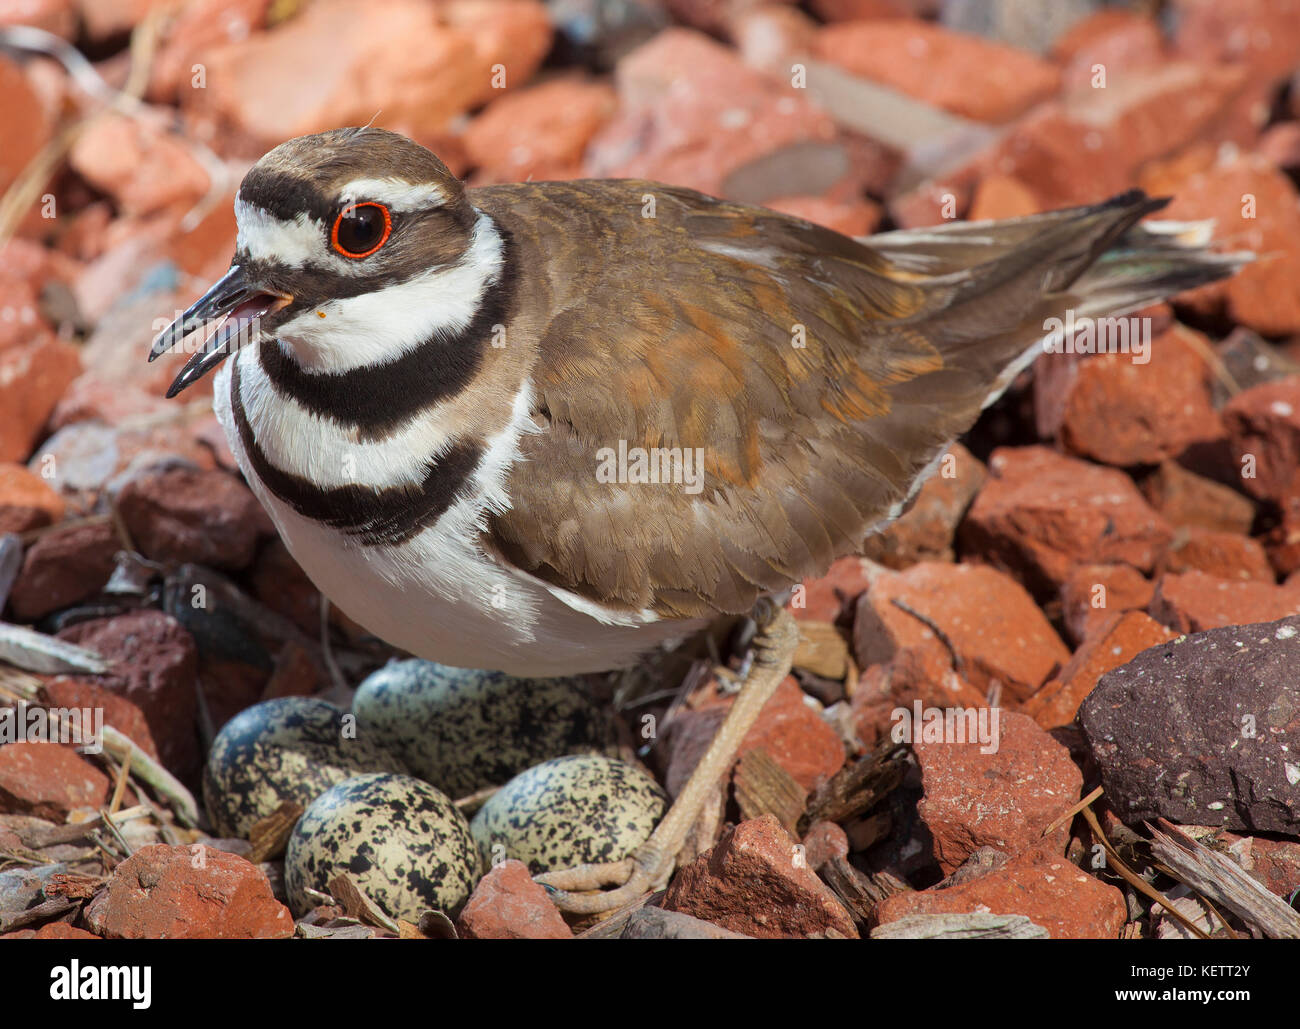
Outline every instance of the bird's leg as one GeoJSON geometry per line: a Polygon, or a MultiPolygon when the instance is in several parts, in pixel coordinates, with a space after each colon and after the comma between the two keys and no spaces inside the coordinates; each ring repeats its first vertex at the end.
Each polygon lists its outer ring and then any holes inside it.
{"type": "Polygon", "coordinates": [[[721,726],[674,803],[647,841],[624,861],[584,865],[540,875],[535,879],[550,889],[552,899],[561,910],[578,914],[602,913],[623,906],[649,890],[660,888],[672,873],[677,856],[710,795],[734,761],[738,749],[763,707],[789,673],[800,635],[796,624],[787,611],[764,598],[756,605],[754,617],[759,629],[753,641],[754,659],[742,685],[721,726]],[[592,891],[612,884],[616,889],[598,893],[572,891],[592,891]]]}

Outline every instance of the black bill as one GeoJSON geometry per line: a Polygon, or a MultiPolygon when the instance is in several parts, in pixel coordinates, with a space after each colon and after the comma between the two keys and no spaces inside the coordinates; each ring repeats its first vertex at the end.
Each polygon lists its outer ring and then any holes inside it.
{"type": "Polygon", "coordinates": [[[167,390],[166,396],[171,399],[220,364],[225,357],[258,338],[260,319],[288,305],[293,299],[282,294],[263,291],[249,282],[247,274],[241,266],[233,265],[226,274],[174,322],[161,332],[152,344],[148,360],[152,361],[179,345],[191,332],[220,318],[220,323],[188,361],[167,390]]]}

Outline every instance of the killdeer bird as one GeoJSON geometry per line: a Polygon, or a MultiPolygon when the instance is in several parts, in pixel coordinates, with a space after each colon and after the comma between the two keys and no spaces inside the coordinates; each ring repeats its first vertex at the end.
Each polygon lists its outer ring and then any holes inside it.
{"type": "Polygon", "coordinates": [[[689,829],[764,703],[789,671],[798,629],[772,597],[825,568],[899,514],[945,450],[1038,354],[1048,319],[1120,314],[1232,272],[1246,257],[1208,253],[1206,225],[1138,222],[1164,203],[1133,192],[1093,206],[998,222],[962,223],[855,240],[795,218],[645,181],[574,181],[465,188],[430,151],[388,130],[350,128],[292,140],[270,151],[247,173],[237,194],[238,241],[230,271],[154,341],[151,360],[218,319],[170,388],[171,397],[220,364],[214,404],[242,470],[297,560],[326,596],[361,625],[398,647],[439,662],[537,677],[615,669],[725,613],[759,612],[754,662],[716,740],[650,841],[629,860],[542,876],[567,911],[607,910],[665,880],[689,829]]]}

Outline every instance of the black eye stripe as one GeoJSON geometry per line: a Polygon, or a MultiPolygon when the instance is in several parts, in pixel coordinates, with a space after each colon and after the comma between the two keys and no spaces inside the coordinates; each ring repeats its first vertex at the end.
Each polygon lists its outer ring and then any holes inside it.
{"type": "Polygon", "coordinates": [[[290,223],[303,213],[328,228],[338,212],[338,206],[334,200],[320,196],[314,183],[300,177],[279,172],[271,173],[254,168],[245,177],[237,194],[244,203],[263,210],[273,217],[290,223]]]}
{"type": "MultiPolygon", "coordinates": [[[[350,196],[345,197],[323,196],[315,183],[301,177],[281,172],[268,172],[255,168],[246,175],[238,191],[238,197],[245,204],[260,209],[276,219],[292,223],[303,213],[324,227],[324,231],[328,234],[336,218],[345,207],[383,202],[370,197],[350,196]]],[[[389,206],[393,229],[397,228],[400,215],[389,206]]]]}
{"type": "Polygon", "coordinates": [[[453,264],[462,259],[470,242],[477,213],[467,202],[450,208],[442,207],[423,212],[392,213],[390,239],[373,256],[360,260],[351,260],[335,252],[329,240],[334,214],[321,227],[323,256],[298,267],[290,267],[272,259],[255,260],[244,250],[236,252],[235,262],[247,268],[254,279],[265,288],[291,294],[299,301],[267,325],[281,324],[303,307],[330,298],[346,298],[374,291],[410,278],[413,273],[453,264]]]}

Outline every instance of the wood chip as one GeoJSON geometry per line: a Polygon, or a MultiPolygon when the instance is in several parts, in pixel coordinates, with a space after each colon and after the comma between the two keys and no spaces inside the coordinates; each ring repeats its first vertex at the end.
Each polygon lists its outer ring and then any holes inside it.
{"type": "Polygon", "coordinates": [[[1146,824],[1152,836],[1152,853],[1187,885],[1213,902],[1229,910],[1249,926],[1270,938],[1300,939],[1300,915],[1280,898],[1270,892],[1230,858],[1203,845],[1163,818],[1154,825],[1146,824]]]}
{"type": "Polygon", "coordinates": [[[902,782],[907,766],[908,746],[886,739],[876,750],[854,763],[843,768],[809,798],[803,824],[805,828],[815,822],[823,820],[844,823],[866,812],[891,793],[902,782]]]}
{"type": "Polygon", "coordinates": [[[251,828],[248,838],[252,846],[247,859],[255,864],[279,858],[284,852],[294,827],[304,811],[303,806],[292,801],[284,801],[272,813],[257,821],[251,828]]]}
{"type": "Polygon", "coordinates": [[[295,926],[295,935],[304,939],[329,939],[362,940],[372,939],[376,936],[374,929],[370,926],[359,924],[353,924],[335,927],[326,927],[300,923],[295,926]]]}
{"type": "Polygon", "coordinates": [[[967,913],[925,914],[911,915],[877,927],[870,932],[871,939],[1049,939],[1048,930],[1032,922],[1027,916],[971,912],[967,913]]]}
{"type": "Polygon", "coordinates": [[[94,896],[108,880],[102,877],[64,873],[60,873],[51,876],[43,892],[47,897],[60,896],[73,900],[86,900],[94,896]]]}
{"type": "MultiPolygon", "coordinates": [[[[1234,932],[1214,909],[1212,904],[1183,883],[1165,891],[1165,895],[1178,910],[1210,937],[1237,938],[1246,935],[1234,932]]],[[[1192,933],[1164,910],[1153,912],[1152,925],[1154,938],[1162,940],[1189,940],[1194,938],[1192,933]]]]}
{"type": "Polygon", "coordinates": [[[800,639],[792,662],[795,667],[808,670],[814,674],[828,679],[843,680],[848,673],[851,660],[848,645],[840,631],[832,623],[817,621],[799,621],[800,639]]]}
{"type": "Polygon", "coordinates": [[[22,911],[0,911],[0,934],[33,925],[40,925],[55,919],[69,910],[74,906],[74,902],[66,897],[57,896],[22,911]]]}
{"type": "MultiPolygon", "coordinates": [[[[100,815],[96,814],[85,821],[62,825],[42,825],[29,828],[19,828],[14,830],[24,846],[36,850],[55,845],[71,843],[88,838],[104,824],[100,815]]],[[[118,825],[133,819],[148,816],[150,812],[146,806],[139,805],[117,812],[111,819],[118,825]]]]}
{"type": "MultiPolygon", "coordinates": [[[[806,68],[808,93],[841,124],[898,149],[904,149],[971,126],[971,121],[846,71],[831,63],[798,54],[798,61],[806,68]]],[[[993,138],[991,129],[985,137],[993,138]]]]}
{"type": "Polygon", "coordinates": [[[1091,807],[1083,807],[1079,812],[1087,822],[1094,836],[1103,846],[1106,852],[1110,869],[1122,878],[1135,890],[1158,904],[1199,938],[1209,939],[1208,935],[1172,905],[1171,901],[1148,883],[1124,861],[1106,835],[1091,807]]]}
{"type": "Polygon", "coordinates": [[[351,877],[345,873],[330,880],[327,887],[333,897],[343,908],[347,917],[356,919],[364,923],[384,929],[396,935],[400,933],[397,923],[392,919],[370,899],[351,877]]]}
{"type": "Polygon", "coordinates": [[[71,672],[83,672],[93,674],[105,674],[109,669],[108,663],[97,653],[36,631],[0,621],[0,660],[27,671],[43,674],[55,674],[71,672]]]}
{"type": "Polygon", "coordinates": [[[910,892],[913,888],[902,879],[886,871],[868,875],[855,868],[845,857],[834,856],[819,866],[818,873],[834,893],[860,927],[866,926],[878,904],[888,897],[899,893],[910,892]]]}
{"type": "Polygon", "coordinates": [[[791,835],[798,837],[798,823],[805,810],[807,794],[797,781],[762,748],[756,748],[747,752],[738,763],[733,780],[736,800],[745,821],[771,813],[791,835]]]}

